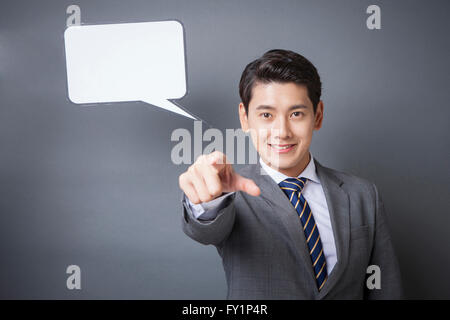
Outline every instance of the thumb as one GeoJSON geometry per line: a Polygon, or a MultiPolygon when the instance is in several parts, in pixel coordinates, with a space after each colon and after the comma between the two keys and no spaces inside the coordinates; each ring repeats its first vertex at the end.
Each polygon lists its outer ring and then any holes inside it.
{"type": "Polygon", "coordinates": [[[253,196],[259,196],[260,194],[260,190],[259,188],[253,180],[244,177],[236,173],[234,173],[233,182],[234,182],[232,187],[236,190],[244,191],[245,192],[253,196]]]}

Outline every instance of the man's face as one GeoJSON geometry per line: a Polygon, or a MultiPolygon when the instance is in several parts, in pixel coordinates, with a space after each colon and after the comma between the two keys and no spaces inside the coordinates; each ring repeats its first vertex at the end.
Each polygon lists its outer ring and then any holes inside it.
{"type": "Polygon", "coordinates": [[[314,130],[319,130],[321,126],[323,117],[323,104],[321,100],[314,115],[313,104],[309,98],[306,86],[300,85],[292,82],[286,83],[271,82],[266,84],[260,83],[254,85],[247,115],[243,104],[239,104],[239,113],[242,129],[250,132],[253,143],[261,158],[271,167],[289,176],[296,176],[305,168],[309,161],[309,148],[314,130]]]}

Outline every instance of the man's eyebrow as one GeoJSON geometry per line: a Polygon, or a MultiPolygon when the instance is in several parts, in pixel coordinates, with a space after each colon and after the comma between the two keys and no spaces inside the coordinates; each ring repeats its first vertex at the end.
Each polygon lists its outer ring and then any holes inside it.
{"type": "MultiPolygon", "coordinates": [[[[275,107],[268,105],[260,105],[256,107],[256,110],[272,110],[276,109],[275,107]]],[[[295,109],[308,109],[308,107],[302,104],[297,104],[299,105],[294,105],[289,107],[288,111],[295,109]]]]}

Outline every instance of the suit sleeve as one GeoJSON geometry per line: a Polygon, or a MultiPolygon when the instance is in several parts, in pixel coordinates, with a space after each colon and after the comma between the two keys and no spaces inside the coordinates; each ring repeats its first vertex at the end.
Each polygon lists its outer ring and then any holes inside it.
{"type": "Polygon", "coordinates": [[[224,198],[220,205],[214,208],[214,212],[207,211],[204,215],[208,215],[212,219],[206,220],[197,219],[195,216],[186,200],[184,193],[182,193],[182,229],[185,234],[194,240],[205,245],[211,244],[219,247],[227,238],[231,232],[234,224],[235,216],[235,211],[234,200],[236,193],[234,193],[224,198]]]}
{"type": "Polygon", "coordinates": [[[184,202],[188,203],[190,210],[193,214],[196,219],[201,220],[213,220],[217,215],[218,211],[224,207],[223,202],[226,198],[233,194],[234,193],[226,193],[219,197],[211,201],[199,204],[194,204],[190,201],[188,197],[184,196],[184,202]]]}
{"type": "Polygon", "coordinates": [[[374,239],[370,261],[369,265],[375,265],[380,268],[381,282],[381,289],[369,289],[365,285],[365,295],[367,299],[403,299],[403,294],[402,283],[399,265],[388,229],[386,216],[383,202],[376,186],[372,185],[375,191],[376,204],[375,227],[374,239]]]}

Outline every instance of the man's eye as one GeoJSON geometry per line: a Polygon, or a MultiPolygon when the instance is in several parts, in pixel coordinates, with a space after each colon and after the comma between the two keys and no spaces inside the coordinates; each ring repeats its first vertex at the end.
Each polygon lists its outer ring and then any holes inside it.
{"type": "Polygon", "coordinates": [[[264,118],[268,118],[272,115],[269,113],[262,113],[262,117],[264,118]]]}
{"type": "Polygon", "coordinates": [[[297,117],[303,114],[302,112],[296,111],[297,112],[293,112],[292,115],[295,115],[293,116],[297,117]]]}

